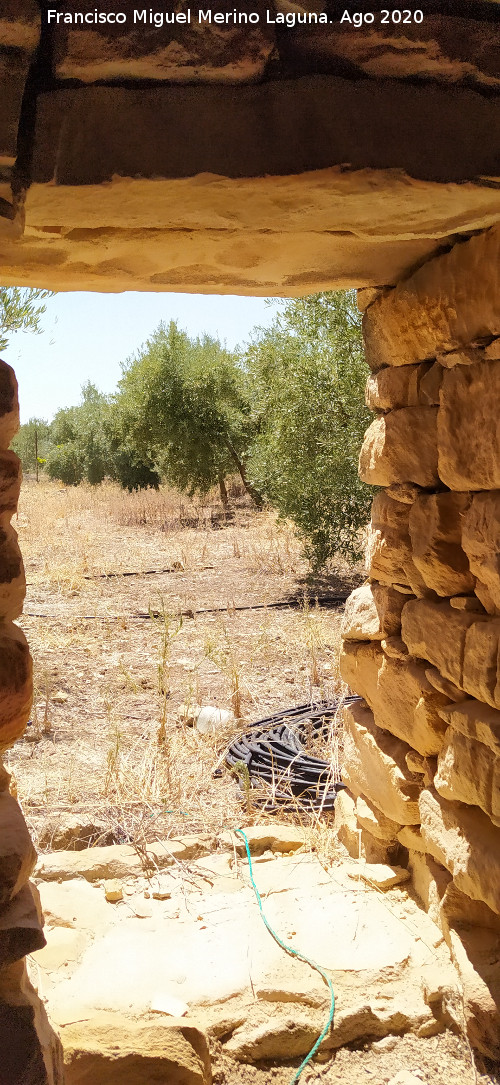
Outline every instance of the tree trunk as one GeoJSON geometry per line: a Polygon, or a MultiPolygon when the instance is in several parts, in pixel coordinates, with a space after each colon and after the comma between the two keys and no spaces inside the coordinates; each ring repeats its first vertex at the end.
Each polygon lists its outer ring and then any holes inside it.
{"type": "Polygon", "coordinates": [[[229,501],[228,494],[223,473],[219,471],[218,479],[220,494],[221,501],[224,509],[228,509],[229,501]]]}
{"type": "Polygon", "coordinates": [[[227,446],[234,461],[243,483],[245,490],[251,497],[258,508],[262,508],[264,503],[262,496],[259,492],[247,478],[244,465],[240,459],[234,447],[231,442],[227,439],[227,446]]]}

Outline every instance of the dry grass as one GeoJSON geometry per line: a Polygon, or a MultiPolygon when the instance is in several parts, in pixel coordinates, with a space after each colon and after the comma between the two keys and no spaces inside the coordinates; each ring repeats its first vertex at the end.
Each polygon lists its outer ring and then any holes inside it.
{"type": "MultiPolygon", "coordinates": [[[[339,614],[319,608],[292,528],[278,524],[273,514],[253,511],[236,493],[233,520],[220,524],[221,509],[213,498],[203,505],[182,500],[171,490],[128,496],[113,486],[66,488],[45,482],[24,484],[17,525],[29,583],[22,625],[31,644],[35,667],[35,699],[31,725],[8,757],[27,820],[44,847],[54,826],[71,813],[102,827],[105,839],[142,840],[179,831],[215,830],[240,823],[246,802],[230,774],[212,778],[227,740],[248,722],[289,705],[336,696],[341,687],[338,671],[339,614]],[[203,736],[183,722],[178,706],[193,702],[232,709],[238,719],[225,735],[203,736]],[[305,601],[302,609],[268,609],[268,603],[302,591],[305,601]],[[174,569],[153,575],[99,578],[101,573],[174,569]],[[224,611],[179,618],[178,613],[220,606],[224,611]],[[262,610],[235,611],[234,606],[264,603],[262,610]],[[158,616],[149,621],[137,616],[151,610],[158,616]]],[[[339,567],[329,577],[329,588],[348,590],[356,574],[339,567]]],[[[334,769],[338,755],[338,734],[332,733],[325,747],[334,769]]]]}

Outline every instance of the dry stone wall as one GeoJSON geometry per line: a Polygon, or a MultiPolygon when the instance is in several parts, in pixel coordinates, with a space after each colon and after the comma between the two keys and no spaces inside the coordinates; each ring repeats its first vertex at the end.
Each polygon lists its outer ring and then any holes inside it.
{"type": "MultiPolygon", "coordinates": [[[[0,757],[0,1076],[3,1081],[28,1085],[58,1085],[63,1080],[60,1044],[50,1026],[42,1003],[28,979],[25,956],[45,945],[42,914],[37,890],[29,881],[36,862],[36,854],[20,806],[10,790],[11,779],[0,757]]],[[[12,368],[0,360],[0,756],[23,732],[29,716],[32,696],[32,671],[31,658],[25,637],[13,620],[21,613],[25,590],[24,570],[15,532],[11,526],[11,519],[16,510],[21,478],[20,460],[7,446],[19,425],[17,383],[12,368]]]]}
{"type": "Polygon", "coordinates": [[[345,610],[341,670],[346,683],[364,699],[346,711],[345,777],[349,790],[339,802],[339,834],[355,855],[359,846],[368,860],[385,845],[386,857],[409,863],[416,892],[443,931],[461,978],[470,1042],[490,1057],[500,1058],[500,620],[500,230],[493,227],[421,267],[412,277],[374,299],[363,314],[367,359],[372,372],[367,385],[367,402],[377,415],[368,430],[360,457],[360,477],[383,488],[375,497],[367,539],[367,582],[351,595],[345,610]]]}

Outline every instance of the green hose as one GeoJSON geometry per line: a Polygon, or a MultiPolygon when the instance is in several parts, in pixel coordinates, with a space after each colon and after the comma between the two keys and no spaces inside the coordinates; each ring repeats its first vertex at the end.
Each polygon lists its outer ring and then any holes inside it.
{"type": "Polygon", "coordinates": [[[331,1001],[329,1015],[326,1025],[313,1046],[302,1062],[291,1081],[290,1085],[298,1082],[301,1075],[318,1050],[333,1024],[335,1009],[335,997],[332,982],[322,967],[294,948],[284,943],[272,927],[264,912],[261,897],[253,876],[253,871],[249,844],[245,832],[241,829],[233,829],[235,833],[243,838],[249,866],[249,875],[263,921],[267,929],[275,941],[285,952],[309,965],[320,974],[329,989],[331,1001]]]}

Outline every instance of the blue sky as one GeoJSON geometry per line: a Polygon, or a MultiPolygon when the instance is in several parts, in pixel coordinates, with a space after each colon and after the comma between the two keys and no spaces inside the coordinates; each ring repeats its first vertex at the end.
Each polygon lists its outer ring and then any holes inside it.
{"type": "Polygon", "coordinates": [[[246,341],[255,325],[272,323],[273,309],[266,307],[264,299],[230,296],[132,292],[119,294],[75,293],[59,293],[46,301],[47,311],[42,319],[43,333],[39,335],[20,333],[12,336],[2,357],[15,368],[19,384],[22,423],[33,417],[51,419],[58,409],[78,403],[82,384],[89,379],[105,394],[113,391],[121,375],[120,364],[140,347],[161,321],[173,319],[192,336],[205,332],[218,336],[230,348],[246,341]]]}

